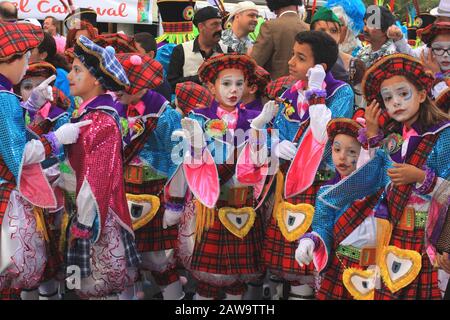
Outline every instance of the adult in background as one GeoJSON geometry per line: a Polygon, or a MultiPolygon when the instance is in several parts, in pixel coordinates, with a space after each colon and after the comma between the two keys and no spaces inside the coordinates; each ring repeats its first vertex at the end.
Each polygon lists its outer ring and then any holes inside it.
{"type": "Polygon", "coordinates": [[[289,75],[288,62],[292,56],[292,50],[295,41],[295,37],[299,32],[309,30],[309,26],[302,21],[298,13],[298,7],[302,5],[302,0],[266,0],[268,8],[276,14],[277,18],[263,23],[258,37],[252,49],[251,55],[256,61],[256,62],[270,73],[272,79],[276,79],[280,77],[289,75]]]}
{"type": "Polygon", "coordinates": [[[0,4],[0,21],[11,22],[15,22],[18,18],[18,11],[15,5],[12,3],[8,1],[1,1],[0,4]]]}
{"type": "Polygon", "coordinates": [[[222,39],[223,43],[232,49],[232,50],[241,54],[247,54],[249,49],[253,46],[253,41],[250,39],[249,34],[255,31],[258,21],[259,13],[256,4],[251,1],[242,1],[237,4],[234,10],[230,15],[227,21],[227,25],[231,22],[231,27],[222,33],[222,39]]]}
{"type": "Polygon", "coordinates": [[[55,40],[57,49],[57,52],[63,54],[65,49],[66,42],[66,38],[60,34],[59,26],[58,21],[55,17],[51,16],[47,16],[44,20],[44,23],[43,27],[44,31],[45,31],[51,34],[55,40]]]}
{"type": "Polygon", "coordinates": [[[191,81],[200,84],[198,74],[198,69],[202,63],[211,57],[221,53],[226,53],[229,49],[221,42],[222,30],[222,17],[218,9],[211,6],[207,6],[197,11],[194,16],[193,21],[194,25],[199,29],[199,36],[194,40],[185,42],[175,47],[173,51],[169,67],[168,76],[168,80],[172,88],[173,93],[177,83],[191,81]]]}

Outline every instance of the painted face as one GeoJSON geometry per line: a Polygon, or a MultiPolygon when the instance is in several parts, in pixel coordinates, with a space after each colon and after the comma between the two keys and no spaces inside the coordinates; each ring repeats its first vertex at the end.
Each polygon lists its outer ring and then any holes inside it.
{"type": "Polygon", "coordinates": [[[144,89],[133,95],[131,95],[127,93],[124,91],[119,91],[115,93],[117,100],[121,103],[125,105],[134,104],[138,103],[139,101],[146,92],[148,90],[144,89]]]}
{"type": "Polygon", "coordinates": [[[214,86],[214,92],[216,100],[220,103],[220,105],[226,108],[234,108],[239,101],[241,101],[244,92],[245,80],[244,75],[242,71],[237,69],[227,69],[220,72],[214,86]]]}
{"type": "Polygon", "coordinates": [[[361,150],[361,146],[357,139],[351,136],[344,134],[338,134],[335,138],[332,145],[332,159],[338,173],[343,177],[350,175],[356,168],[357,163],[361,150]]]}
{"type": "Polygon", "coordinates": [[[30,97],[32,90],[44,81],[46,79],[43,77],[32,77],[22,81],[20,84],[20,93],[24,102],[25,101],[30,97]]]}
{"type": "Polygon", "coordinates": [[[431,46],[431,48],[438,63],[442,71],[449,71],[450,69],[450,34],[445,34],[447,35],[441,35],[437,37],[436,38],[433,42],[431,46]]]}
{"type": "Polygon", "coordinates": [[[302,80],[307,81],[307,71],[315,65],[314,56],[311,48],[309,44],[302,44],[295,42],[293,49],[293,57],[288,61],[290,75],[297,80],[302,80]]]}
{"type": "Polygon", "coordinates": [[[70,92],[72,96],[78,96],[83,97],[90,93],[96,85],[96,79],[89,71],[80,61],[79,59],[75,58],[73,63],[71,72],[68,74],[68,78],[70,86],[70,92]]]}
{"type": "Polygon", "coordinates": [[[338,23],[327,21],[318,21],[314,23],[314,30],[316,31],[320,31],[324,32],[328,34],[338,43],[340,42],[341,34],[341,29],[338,23]]]}
{"type": "Polygon", "coordinates": [[[412,124],[418,116],[420,105],[426,98],[426,93],[420,92],[403,76],[396,76],[384,81],[381,86],[381,95],[387,111],[390,117],[399,122],[403,123],[412,124]]]}

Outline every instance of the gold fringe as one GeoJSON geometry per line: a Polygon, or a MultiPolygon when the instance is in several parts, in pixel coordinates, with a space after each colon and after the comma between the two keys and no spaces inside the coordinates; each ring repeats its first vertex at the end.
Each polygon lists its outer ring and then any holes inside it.
{"type": "Polygon", "coordinates": [[[36,223],[36,227],[37,231],[41,232],[46,242],[49,242],[49,238],[45,222],[43,212],[44,214],[44,210],[42,208],[38,207],[34,207],[33,210],[35,215],[36,223]]]}
{"type": "Polygon", "coordinates": [[[389,245],[390,240],[392,231],[392,225],[388,220],[379,218],[376,218],[377,235],[375,236],[377,237],[376,242],[377,246],[376,255],[376,264],[379,265],[380,261],[382,255],[385,247],[389,245]]]}
{"type": "Polygon", "coordinates": [[[67,234],[67,230],[69,222],[69,214],[65,211],[64,211],[61,223],[61,234],[59,244],[60,253],[65,251],[66,238],[67,234]]]}
{"type": "Polygon", "coordinates": [[[217,210],[208,208],[202,204],[201,205],[201,201],[195,200],[196,214],[196,238],[197,242],[201,241],[202,234],[204,230],[207,230],[214,225],[215,219],[214,217],[216,213],[216,211],[217,210]]]}
{"type": "Polygon", "coordinates": [[[274,199],[273,217],[276,221],[276,214],[278,210],[279,205],[283,202],[283,193],[284,181],[284,177],[281,171],[278,171],[276,177],[276,185],[274,199]]]}

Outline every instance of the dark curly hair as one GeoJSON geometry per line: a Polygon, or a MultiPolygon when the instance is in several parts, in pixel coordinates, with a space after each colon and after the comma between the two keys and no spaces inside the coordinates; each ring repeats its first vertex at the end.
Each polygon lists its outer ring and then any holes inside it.
{"type": "Polygon", "coordinates": [[[272,12],[288,6],[293,5],[301,6],[303,4],[302,0],[266,0],[267,6],[272,12]]]}

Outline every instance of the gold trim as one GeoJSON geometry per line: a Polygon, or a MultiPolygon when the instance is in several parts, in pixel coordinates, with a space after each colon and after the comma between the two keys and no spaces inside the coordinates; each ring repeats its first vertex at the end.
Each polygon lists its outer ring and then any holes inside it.
{"type": "Polygon", "coordinates": [[[254,224],[256,216],[256,213],[254,209],[250,207],[245,207],[238,209],[230,207],[224,207],[219,209],[218,215],[221,222],[227,229],[229,231],[236,236],[242,239],[246,236],[251,229],[254,224]],[[238,215],[244,215],[248,213],[249,217],[245,225],[240,229],[236,228],[236,226],[229,220],[227,214],[232,213],[238,215]]]}
{"type": "MultiPolygon", "coordinates": [[[[342,278],[343,279],[343,283],[345,287],[355,300],[374,300],[375,287],[370,291],[366,294],[361,293],[353,284],[351,281],[352,276],[356,275],[366,279],[370,279],[371,277],[375,277],[375,270],[363,270],[355,268],[348,268],[344,270],[342,278]]],[[[375,279],[372,280],[375,281],[375,279]]]]}
{"type": "MultiPolygon", "coordinates": [[[[160,201],[159,197],[152,195],[145,194],[143,195],[136,195],[127,193],[126,195],[127,201],[137,203],[149,203],[151,206],[150,211],[143,213],[141,218],[137,219],[133,222],[132,221],[132,226],[133,230],[137,230],[142,227],[149,223],[154,217],[158,211],[160,207],[160,201]]],[[[131,217],[131,211],[130,214],[131,217]]]]}
{"type": "Polygon", "coordinates": [[[284,201],[277,205],[276,212],[276,217],[277,223],[282,233],[286,240],[290,242],[298,240],[309,228],[311,226],[314,214],[314,208],[312,205],[304,203],[299,204],[295,205],[284,201]],[[304,213],[305,219],[302,224],[295,229],[293,231],[289,232],[285,223],[285,216],[288,210],[291,211],[304,213]]]}

